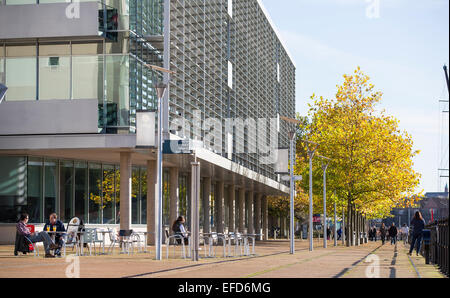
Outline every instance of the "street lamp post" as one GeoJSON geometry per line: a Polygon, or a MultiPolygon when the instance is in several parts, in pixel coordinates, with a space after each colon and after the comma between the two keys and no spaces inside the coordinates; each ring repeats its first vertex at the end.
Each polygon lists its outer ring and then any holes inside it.
{"type": "Polygon", "coordinates": [[[323,231],[324,235],[323,240],[323,244],[324,248],[327,248],[327,219],[326,221],[327,216],[327,212],[326,207],[327,209],[326,202],[326,172],[329,165],[329,158],[321,156],[317,156],[323,159],[328,160],[328,162],[322,162],[323,178],[323,206],[324,212],[323,210],[324,218],[323,231]]]}
{"type": "Polygon", "coordinates": [[[163,148],[162,125],[162,119],[163,115],[162,110],[162,102],[167,85],[159,82],[156,86],[158,101],[158,131],[157,143],[158,141],[157,150],[157,186],[158,198],[156,202],[155,210],[156,210],[155,220],[156,234],[155,232],[156,252],[156,260],[162,260],[161,250],[162,244],[162,192],[163,160],[162,162],[163,154],[163,148]]]}
{"type": "Polygon", "coordinates": [[[315,153],[317,149],[317,144],[315,144],[315,148],[311,151],[309,147],[310,142],[306,141],[308,145],[309,168],[309,251],[313,251],[313,188],[312,167],[312,161],[314,157],[315,153]]]}

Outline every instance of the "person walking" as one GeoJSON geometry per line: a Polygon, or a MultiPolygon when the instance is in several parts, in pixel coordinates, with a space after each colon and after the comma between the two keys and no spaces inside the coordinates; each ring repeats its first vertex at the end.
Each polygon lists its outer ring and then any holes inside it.
{"type": "Polygon", "coordinates": [[[377,231],[376,226],[373,226],[372,230],[373,240],[375,243],[377,240],[377,231]]]}
{"type": "Polygon", "coordinates": [[[409,229],[407,225],[405,224],[404,223],[402,229],[401,227],[401,231],[402,239],[405,246],[408,240],[409,234],[409,229]]]}
{"type": "Polygon", "coordinates": [[[417,210],[411,222],[412,229],[412,238],[409,253],[407,254],[411,255],[413,250],[416,245],[416,249],[417,255],[418,256],[420,251],[422,238],[423,236],[423,230],[425,226],[425,222],[420,212],[418,211],[417,210]],[[417,241],[417,246],[416,244],[417,241]]]}
{"type": "Polygon", "coordinates": [[[389,236],[391,240],[391,245],[396,245],[398,231],[396,226],[395,225],[394,221],[388,231],[389,232],[389,236]]]}
{"type": "Polygon", "coordinates": [[[385,226],[383,222],[382,224],[379,231],[380,231],[380,235],[382,243],[383,246],[385,244],[386,236],[387,231],[385,226]]]}

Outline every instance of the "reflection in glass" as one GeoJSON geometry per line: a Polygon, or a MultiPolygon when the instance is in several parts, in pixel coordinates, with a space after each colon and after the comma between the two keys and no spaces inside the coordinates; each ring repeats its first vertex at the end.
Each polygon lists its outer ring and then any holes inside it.
{"type": "Polygon", "coordinates": [[[70,99],[70,57],[56,56],[50,57],[39,57],[39,100],[66,99],[70,99]]]}
{"type": "Polygon", "coordinates": [[[73,187],[74,183],[73,168],[73,162],[63,161],[60,167],[60,210],[61,214],[60,216],[62,221],[70,221],[71,217],[73,216],[72,212],[73,208],[73,187]]]}
{"type": "MultiPolygon", "coordinates": [[[[27,211],[26,189],[27,187],[26,183],[27,169],[27,159],[24,157],[0,156],[0,223],[16,223],[21,213],[27,211]]],[[[38,196],[39,198],[39,191],[37,191],[38,196]]]]}
{"type": "Polygon", "coordinates": [[[131,197],[132,213],[132,224],[138,224],[138,215],[139,205],[138,201],[140,197],[140,192],[139,185],[140,177],[139,168],[137,168],[133,167],[132,174],[132,193],[131,197]]]}
{"type": "Polygon", "coordinates": [[[141,168],[141,180],[140,178],[141,186],[141,224],[146,224],[147,222],[147,171],[145,168],[141,168]]]}
{"type": "Polygon", "coordinates": [[[102,56],[72,56],[72,99],[98,99],[101,104],[103,101],[103,60],[102,56]]]}
{"type": "Polygon", "coordinates": [[[113,165],[104,165],[103,170],[103,184],[102,182],[103,190],[103,224],[114,224],[114,217],[115,195],[115,185],[114,187],[115,179],[115,173],[113,165]]]}
{"type": "Polygon", "coordinates": [[[18,58],[6,58],[6,85],[8,86],[7,101],[28,100],[36,100],[36,57],[20,57],[18,58]]]}
{"type": "Polygon", "coordinates": [[[45,186],[44,215],[44,222],[49,219],[49,215],[55,212],[57,213],[56,207],[57,193],[57,161],[46,160],[44,164],[45,168],[45,186]]]}
{"type": "Polygon", "coordinates": [[[100,211],[101,213],[102,197],[102,170],[100,164],[89,164],[89,190],[90,194],[89,203],[89,224],[99,224],[101,216],[100,211]]]}
{"type": "Polygon", "coordinates": [[[168,226],[170,225],[169,221],[170,211],[170,205],[169,186],[169,172],[165,171],[163,171],[163,225],[168,226]]]}
{"type": "Polygon", "coordinates": [[[115,189],[116,207],[116,224],[120,224],[120,168],[121,167],[117,166],[115,168],[115,189]]]}
{"type": "Polygon", "coordinates": [[[29,223],[37,223],[42,221],[41,216],[42,192],[42,169],[43,167],[41,158],[29,158],[28,164],[27,183],[27,189],[28,193],[27,202],[27,211],[29,215],[29,223]]]}
{"type": "Polygon", "coordinates": [[[31,4],[35,4],[38,2],[35,0],[6,0],[6,4],[9,5],[14,5],[31,4]]]}
{"type": "Polygon", "coordinates": [[[81,219],[85,224],[87,221],[88,206],[87,202],[88,198],[88,194],[87,167],[87,163],[83,162],[75,162],[75,216],[81,219]]]}

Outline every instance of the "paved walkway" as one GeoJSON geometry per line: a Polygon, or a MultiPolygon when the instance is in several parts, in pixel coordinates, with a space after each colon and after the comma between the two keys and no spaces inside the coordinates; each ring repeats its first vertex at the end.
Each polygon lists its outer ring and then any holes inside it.
{"type": "MultiPolygon", "coordinates": [[[[310,253],[307,241],[296,241],[296,254],[289,255],[289,241],[268,241],[258,243],[256,250],[257,256],[252,257],[222,258],[221,246],[217,248],[218,258],[210,259],[203,258],[197,263],[181,259],[178,250],[176,258],[173,258],[173,248],[170,249],[171,259],[160,261],[154,261],[154,248],[150,247],[151,254],[136,254],[132,256],[115,254],[106,256],[90,256],[80,257],[80,277],[95,277],[178,278],[327,278],[363,278],[372,276],[386,278],[440,278],[444,277],[434,265],[426,265],[423,257],[407,256],[407,249],[402,243],[395,246],[388,244],[381,246],[381,242],[371,243],[356,247],[349,248],[341,246],[335,247],[330,243],[327,249],[322,248],[322,242],[315,241],[315,249],[310,253]]],[[[69,265],[64,258],[58,259],[52,259],[36,258],[30,255],[13,257],[13,246],[0,246],[0,277],[65,277],[66,271],[69,265]]],[[[162,253],[165,259],[165,247],[162,253]]]]}

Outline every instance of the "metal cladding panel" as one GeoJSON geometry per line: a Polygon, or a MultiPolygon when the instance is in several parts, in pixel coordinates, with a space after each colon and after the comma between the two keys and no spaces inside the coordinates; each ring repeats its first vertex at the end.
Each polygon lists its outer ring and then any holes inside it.
{"type": "Polygon", "coordinates": [[[13,39],[55,37],[78,36],[98,36],[98,2],[75,2],[73,3],[32,4],[22,5],[7,5],[0,6],[0,39],[13,39]]]}
{"type": "Polygon", "coordinates": [[[0,135],[33,135],[56,134],[65,134],[98,133],[98,99],[90,100],[75,100],[71,101],[67,100],[33,101],[9,102],[3,102],[0,107],[0,135]]]}

